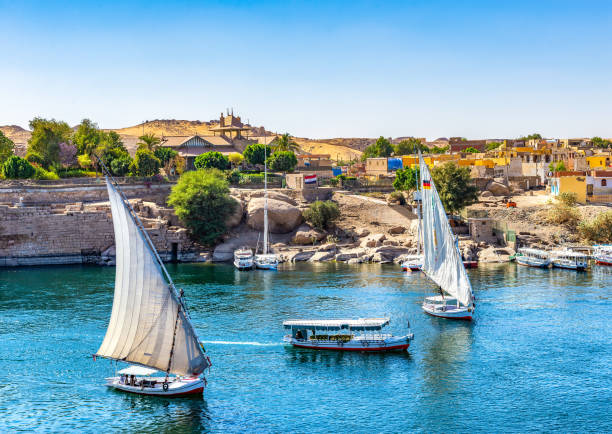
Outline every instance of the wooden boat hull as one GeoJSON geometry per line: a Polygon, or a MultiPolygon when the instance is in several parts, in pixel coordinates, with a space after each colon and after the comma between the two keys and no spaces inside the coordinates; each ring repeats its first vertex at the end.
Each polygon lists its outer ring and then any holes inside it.
{"type": "Polygon", "coordinates": [[[421,271],[422,266],[420,265],[402,265],[402,270],[405,271],[413,271],[413,272],[417,271],[421,271]]]}
{"type": "Polygon", "coordinates": [[[181,380],[168,383],[168,389],[164,390],[162,382],[157,384],[153,387],[132,386],[120,383],[119,377],[113,377],[108,379],[106,386],[120,391],[142,395],[152,396],[175,397],[201,395],[203,392],[205,385],[205,381],[199,378],[181,379],[181,380]]]}
{"type": "Polygon", "coordinates": [[[293,347],[306,349],[340,351],[365,352],[377,352],[400,351],[405,351],[409,348],[413,335],[410,335],[381,340],[356,340],[343,343],[332,341],[316,341],[297,340],[287,336],[284,341],[290,343],[293,347]]]}
{"type": "Polygon", "coordinates": [[[601,265],[612,266],[612,262],[609,262],[601,260],[596,260],[596,264],[601,265]]]}
{"type": "Polygon", "coordinates": [[[463,264],[466,269],[478,268],[478,261],[463,261],[463,264]]]}
{"type": "Polygon", "coordinates": [[[470,310],[469,308],[461,306],[458,308],[453,308],[449,309],[447,305],[445,310],[440,309],[440,306],[438,306],[427,304],[423,304],[422,308],[425,313],[431,316],[448,319],[461,320],[465,320],[470,321],[473,317],[473,309],[470,310]]]}

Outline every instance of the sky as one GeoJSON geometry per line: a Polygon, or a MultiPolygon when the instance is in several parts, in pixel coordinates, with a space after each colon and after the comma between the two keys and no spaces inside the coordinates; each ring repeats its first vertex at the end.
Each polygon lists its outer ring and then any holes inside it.
{"type": "Polygon", "coordinates": [[[88,117],[104,128],[121,128],[154,119],[211,120],[229,107],[254,125],[263,125],[270,130],[309,138],[401,136],[427,137],[510,138],[536,132],[548,137],[612,137],[612,1],[460,1],[277,1],[74,1],[0,1],[0,125],[16,124],[25,127],[34,116],[66,120],[71,126],[88,117]]]}

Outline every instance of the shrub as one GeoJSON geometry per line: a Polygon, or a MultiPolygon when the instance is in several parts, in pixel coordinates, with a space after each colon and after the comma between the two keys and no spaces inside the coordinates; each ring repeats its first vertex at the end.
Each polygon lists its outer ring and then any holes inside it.
{"type": "Polygon", "coordinates": [[[231,170],[226,173],[226,177],[227,181],[231,184],[237,184],[240,182],[241,178],[240,172],[237,170],[231,170]]]}
{"type": "Polygon", "coordinates": [[[465,149],[461,152],[470,153],[479,153],[479,152],[476,148],[472,147],[469,147],[465,149]]]}
{"type": "Polygon", "coordinates": [[[293,171],[293,170],[297,164],[297,159],[294,153],[290,151],[278,151],[268,158],[268,163],[267,163],[271,170],[275,171],[288,172],[293,171]]]}
{"type": "Polygon", "coordinates": [[[35,173],[35,169],[28,161],[23,158],[16,156],[12,156],[7,159],[2,167],[2,173],[5,178],[16,179],[22,179],[31,178],[35,173]]]}
{"type": "Polygon", "coordinates": [[[389,202],[392,203],[397,203],[400,205],[405,205],[406,201],[404,196],[401,192],[397,191],[395,191],[389,194],[389,202]]]}
{"type": "Polygon", "coordinates": [[[249,163],[255,165],[260,164],[264,164],[266,158],[270,156],[272,152],[270,146],[262,144],[252,144],[247,146],[243,153],[244,159],[249,163]]]}
{"type": "Polygon", "coordinates": [[[576,228],[581,219],[580,213],[577,209],[562,203],[554,204],[547,214],[547,219],[548,223],[559,225],[564,225],[570,228],[576,228]]]}
{"type": "Polygon", "coordinates": [[[200,155],[195,159],[194,166],[198,169],[208,169],[215,168],[221,170],[226,170],[230,168],[229,159],[225,156],[219,152],[215,151],[210,151],[212,152],[207,152],[200,155]]]}
{"type": "Polygon", "coordinates": [[[137,151],[134,159],[130,165],[130,174],[133,176],[151,176],[156,175],[159,171],[161,164],[160,160],[152,153],[154,152],[144,149],[142,149],[137,151]]]}
{"type": "Polygon", "coordinates": [[[65,169],[57,172],[57,173],[60,178],[68,178],[89,177],[95,177],[96,173],[93,171],[88,171],[81,169],[65,169]]]}
{"type": "Polygon", "coordinates": [[[41,167],[35,167],[35,173],[33,177],[34,179],[45,180],[55,180],[60,179],[60,178],[57,173],[50,171],[48,171],[41,167]]]}
{"type": "Polygon", "coordinates": [[[132,164],[132,159],[128,156],[124,156],[119,158],[112,160],[110,164],[110,169],[111,173],[115,176],[123,176],[127,175],[130,169],[130,165],[132,164]]]}
{"type": "Polygon", "coordinates": [[[162,166],[164,166],[168,163],[175,157],[178,155],[178,152],[172,149],[165,147],[158,147],[154,150],[154,154],[160,161],[162,166]]]}
{"type": "Polygon", "coordinates": [[[92,161],[88,154],[82,154],[84,155],[79,155],[77,158],[79,166],[83,169],[88,169],[92,167],[92,161]]]}
{"type": "Polygon", "coordinates": [[[400,191],[407,190],[405,191],[415,190],[417,186],[417,179],[419,175],[419,168],[407,167],[403,169],[398,169],[396,172],[396,176],[393,182],[393,186],[395,190],[400,191]]]}
{"type": "Polygon", "coordinates": [[[612,211],[608,211],[598,215],[592,220],[588,222],[581,222],[578,228],[581,237],[587,241],[593,243],[612,243],[612,211]]]}
{"type": "Polygon", "coordinates": [[[303,211],[303,215],[304,219],[315,227],[322,230],[328,229],[332,226],[334,221],[340,216],[340,211],[338,205],[332,201],[316,201],[303,211]]]}
{"type": "Polygon", "coordinates": [[[235,165],[233,166],[240,165],[244,159],[243,155],[239,153],[235,152],[228,154],[228,158],[231,164],[235,165]]]}
{"type": "Polygon", "coordinates": [[[576,193],[568,192],[564,192],[555,197],[557,198],[556,199],[563,204],[570,207],[576,205],[577,201],[577,195],[576,193]]]}
{"type": "Polygon", "coordinates": [[[237,204],[235,200],[229,196],[229,188],[223,172],[216,169],[205,169],[195,171],[185,172],[179,179],[177,183],[172,189],[168,202],[174,209],[178,217],[191,231],[196,238],[205,245],[212,245],[222,235],[226,232],[226,220],[234,211],[237,204]]]}
{"type": "Polygon", "coordinates": [[[44,160],[42,156],[38,153],[30,151],[26,153],[25,159],[32,164],[35,164],[41,166],[44,164],[44,160]]]}

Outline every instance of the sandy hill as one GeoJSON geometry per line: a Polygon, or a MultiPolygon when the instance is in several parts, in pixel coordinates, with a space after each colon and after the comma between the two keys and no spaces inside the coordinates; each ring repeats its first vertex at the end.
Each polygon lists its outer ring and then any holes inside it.
{"type": "Polygon", "coordinates": [[[31,132],[19,126],[15,125],[10,125],[8,126],[0,126],[0,130],[10,139],[14,142],[15,146],[15,154],[21,156],[25,156],[27,148],[27,142],[31,136],[31,132]]]}

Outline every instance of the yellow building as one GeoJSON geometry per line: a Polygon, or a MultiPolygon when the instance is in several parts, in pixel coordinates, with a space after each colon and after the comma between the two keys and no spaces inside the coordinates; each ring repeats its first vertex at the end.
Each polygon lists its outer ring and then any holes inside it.
{"type": "Polygon", "coordinates": [[[562,193],[576,193],[578,203],[586,204],[587,192],[587,176],[582,172],[557,172],[554,177],[550,179],[551,194],[554,196],[558,196],[562,193]]]}
{"type": "Polygon", "coordinates": [[[596,155],[592,156],[587,156],[586,158],[589,169],[604,169],[610,166],[611,159],[611,155],[596,155]]]}

